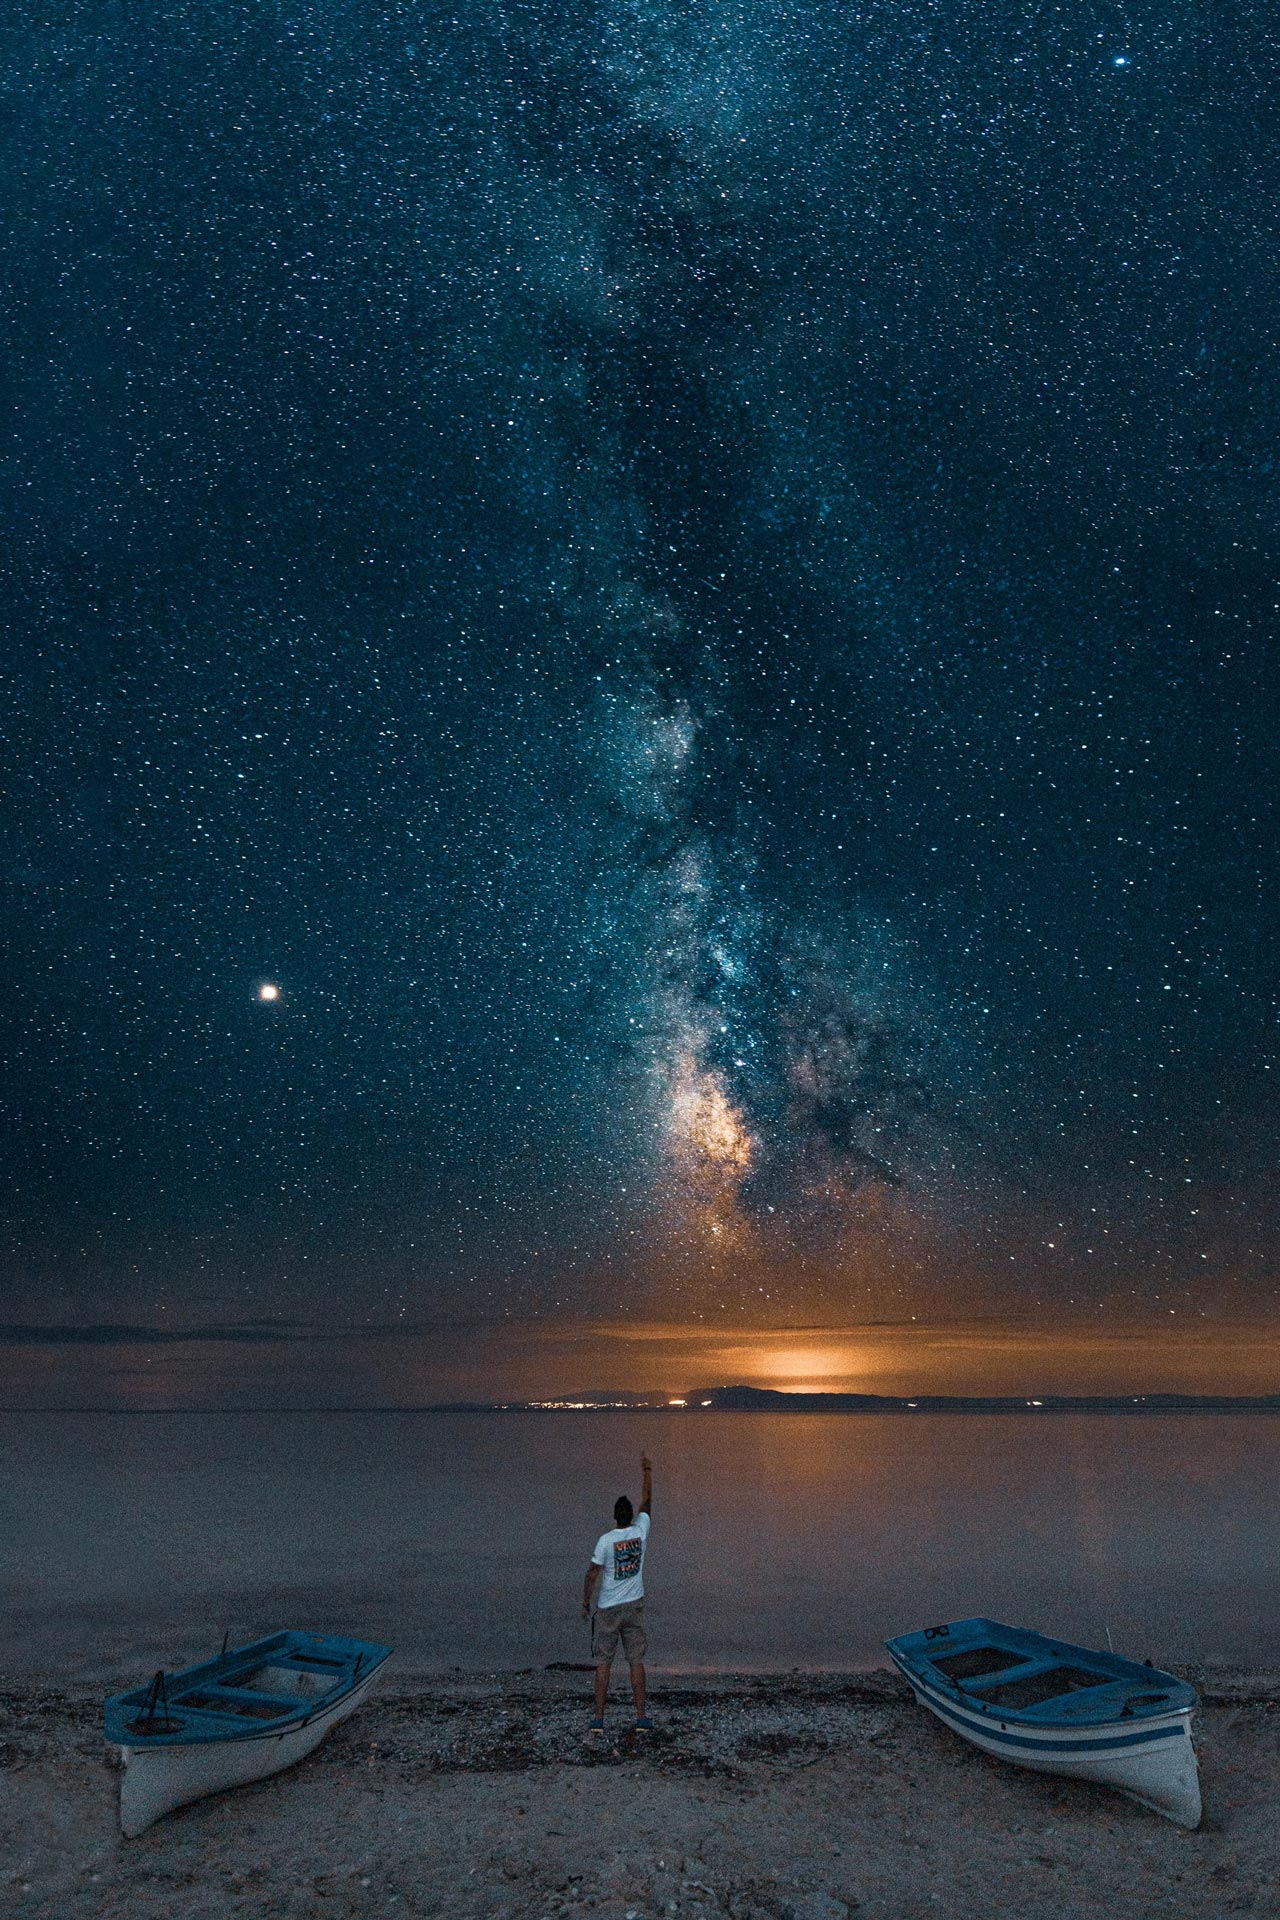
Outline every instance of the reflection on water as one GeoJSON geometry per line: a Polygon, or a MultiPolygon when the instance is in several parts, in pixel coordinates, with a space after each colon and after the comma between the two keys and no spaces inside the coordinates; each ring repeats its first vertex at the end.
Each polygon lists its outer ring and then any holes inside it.
{"type": "Polygon", "coordinates": [[[655,1456],[655,1522],[647,1568],[652,1658],[656,1666],[769,1667],[872,1664],[887,1634],[979,1611],[1064,1635],[1159,1659],[1273,1665],[1280,1655],[1279,1419],[1267,1417],[1100,1417],[662,1415],[190,1414],[0,1416],[8,1470],[0,1497],[0,1671],[90,1681],[195,1657],[230,1631],[241,1638],[281,1625],[353,1631],[397,1646],[404,1669],[529,1667],[587,1656],[578,1606],[583,1569],[618,1491],[637,1492],[640,1449],[655,1456]]]}

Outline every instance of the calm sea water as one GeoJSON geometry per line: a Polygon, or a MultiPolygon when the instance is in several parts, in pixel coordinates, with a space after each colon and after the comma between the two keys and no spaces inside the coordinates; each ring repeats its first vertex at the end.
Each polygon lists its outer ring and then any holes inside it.
{"type": "Polygon", "coordinates": [[[0,1673],[86,1685],[194,1658],[218,1643],[286,1625],[345,1631],[393,1643],[403,1671],[537,1667],[588,1653],[579,1605],[582,1572],[619,1490],[636,1494],[641,1447],[655,1457],[655,1516],[646,1574],[653,1665],[673,1668],[847,1666],[877,1663],[885,1635],[965,1614],[987,1613],[1079,1639],[1162,1660],[1280,1664],[1280,1418],[1082,1417],[293,1414],[0,1415],[0,1673]]]}

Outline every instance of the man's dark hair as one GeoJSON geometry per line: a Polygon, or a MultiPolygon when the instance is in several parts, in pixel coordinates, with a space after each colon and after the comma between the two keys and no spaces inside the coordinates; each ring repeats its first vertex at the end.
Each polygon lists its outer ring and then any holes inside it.
{"type": "Polygon", "coordinates": [[[623,1495],[616,1500],[614,1508],[615,1525],[620,1528],[630,1526],[634,1516],[634,1511],[632,1503],[628,1497],[623,1495]]]}

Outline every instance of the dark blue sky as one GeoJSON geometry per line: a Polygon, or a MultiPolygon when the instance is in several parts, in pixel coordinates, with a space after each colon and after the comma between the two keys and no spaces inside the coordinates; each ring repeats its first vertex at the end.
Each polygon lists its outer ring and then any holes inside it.
{"type": "Polygon", "coordinates": [[[6,24],[5,210],[6,922],[0,1021],[9,1144],[3,1264],[14,1317],[291,1312],[369,1320],[474,1312],[857,1317],[1104,1301],[1119,1312],[1267,1309],[1275,1299],[1277,402],[1275,27],[1244,7],[1213,41],[1203,7],[628,5],[194,5],[143,15],[102,2],[60,17],[23,7],[6,24]]]}

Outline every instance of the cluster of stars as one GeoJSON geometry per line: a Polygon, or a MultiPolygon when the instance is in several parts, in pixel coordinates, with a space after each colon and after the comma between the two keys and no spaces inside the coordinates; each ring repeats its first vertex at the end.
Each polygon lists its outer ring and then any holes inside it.
{"type": "Polygon", "coordinates": [[[70,25],[37,43],[14,91],[24,224],[11,250],[20,381],[8,474],[13,786],[5,851],[12,904],[0,1023],[15,1167],[2,1244],[34,1297],[92,1302],[94,1289],[378,1314],[598,1310],[622,1297],[681,1310],[829,1314],[1102,1299],[1180,1313],[1273,1294],[1275,807],[1267,717],[1276,702],[1271,177],[1237,124],[1204,125],[1195,47],[1154,14],[1087,33],[1068,9],[947,11],[916,0],[894,10],[659,8],[443,17],[424,38],[395,6],[373,19],[314,9],[211,29],[204,16],[70,25]],[[1205,176],[1240,182],[1229,220],[1205,222],[1205,176]]]}

